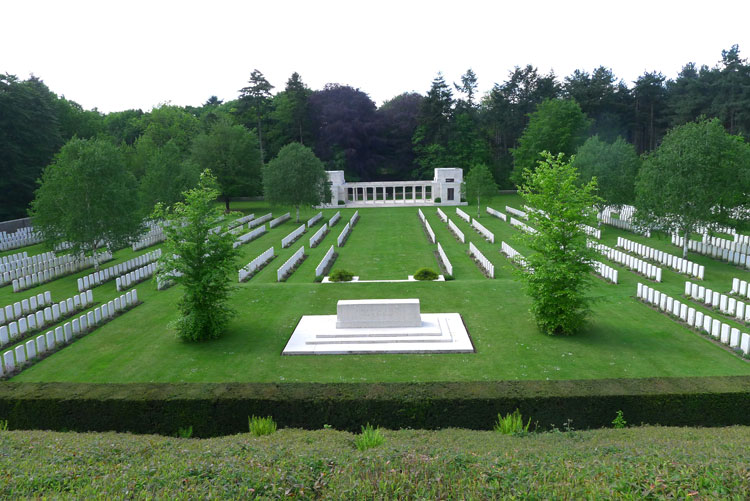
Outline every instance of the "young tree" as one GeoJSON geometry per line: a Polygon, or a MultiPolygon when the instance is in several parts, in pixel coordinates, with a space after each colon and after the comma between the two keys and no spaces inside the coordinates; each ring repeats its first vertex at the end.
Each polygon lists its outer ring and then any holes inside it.
{"type": "Polygon", "coordinates": [[[529,212],[530,225],[538,232],[520,237],[533,252],[526,258],[527,268],[518,271],[532,300],[531,310],[541,331],[549,335],[570,335],[576,333],[584,323],[588,312],[589,299],[585,293],[591,282],[592,263],[596,256],[596,250],[587,247],[587,236],[581,228],[582,224],[591,225],[595,219],[594,205],[597,201],[595,179],[581,187],[576,169],[559,154],[555,157],[546,152],[535,170],[527,169],[523,175],[523,183],[519,192],[526,203],[537,210],[529,212]]]}
{"type": "Polygon", "coordinates": [[[230,211],[229,204],[231,196],[248,196],[260,194],[260,184],[261,168],[258,141],[254,133],[247,130],[243,125],[233,125],[225,120],[219,120],[207,134],[201,134],[194,139],[191,151],[191,161],[197,165],[201,170],[210,169],[217,180],[221,196],[225,202],[226,212],[230,211]]]}
{"type": "Polygon", "coordinates": [[[30,211],[36,228],[50,247],[68,242],[74,254],[93,252],[103,246],[113,250],[122,248],[141,231],[141,223],[136,180],[126,168],[123,152],[106,140],[90,140],[74,138],[65,144],[49,166],[45,170],[30,211]]]}
{"type": "Polygon", "coordinates": [[[598,185],[598,194],[601,199],[601,204],[596,208],[600,211],[607,206],[621,206],[625,204],[632,204],[635,198],[635,179],[640,167],[641,161],[633,146],[619,137],[612,145],[605,142],[594,136],[586,141],[578,150],[572,162],[574,166],[579,172],[581,183],[587,183],[595,177],[598,185]]]}
{"type": "Polygon", "coordinates": [[[466,174],[463,185],[463,190],[467,200],[476,198],[477,202],[477,218],[481,217],[480,204],[480,197],[490,197],[498,193],[498,188],[491,173],[485,164],[477,164],[466,174]]]}
{"type": "Polygon", "coordinates": [[[273,204],[290,205],[296,207],[296,221],[300,223],[299,209],[301,205],[316,205],[321,203],[326,199],[329,192],[328,178],[322,162],[315,155],[310,148],[306,147],[299,143],[291,143],[281,149],[277,157],[263,167],[263,179],[265,200],[273,204]]]}
{"type": "Polygon", "coordinates": [[[547,99],[538,106],[536,111],[530,116],[529,123],[519,140],[519,145],[512,150],[515,164],[512,179],[517,183],[522,182],[522,174],[526,169],[533,170],[539,161],[541,152],[548,151],[563,153],[570,157],[584,141],[591,122],[582,111],[579,105],[574,100],[547,99]]]}
{"type": "Polygon", "coordinates": [[[736,209],[747,208],[750,189],[750,146],[739,137],[728,134],[718,119],[702,120],[679,126],[669,131],[658,148],[646,157],[636,181],[636,217],[643,225],[656,224],[667,230],[678,232],[684,237],[683,258],[688,254],[688,240],[698,227],[708,227],[728,224],[733,226],[743,222],[745,211],[736,209]]]}
{"type": "Polygon", "coordinates": [[[190,341],[201,341],[219,338],[234,313],[227,304],[231,292],[230,281],[236,271],[235,259],[239,251],[233,247],[235,235],[213,230],[221,223],[222,211],[214,202],[219,194],[215,180],[208,170],[201,174],[198,186],[184,193],[185,201],[176,203],[171,209],[158,204],[152,217],[164,221],[165,241],[157,272],[157,279],[173,281],[183,287],[183,294],[178,303],[181,316],[177,322],[177,332],[180,338],[190,341]]]}
{"type": "Polygon", "coordinates": [[[139,187],[141,204],[145,215],[149,214],[153,211],[155,204],[160,202],[166,205],[171,205],[181,200],[183,192],[197,185],[200,173],[196,164],[188,160],[183,160],[179,147],[171,140],[160,149],[143,141],[136,142],[136,149],[145,148],[149,150],[140,153],[145,156],[145,172],[140,180],[139,187]]]}

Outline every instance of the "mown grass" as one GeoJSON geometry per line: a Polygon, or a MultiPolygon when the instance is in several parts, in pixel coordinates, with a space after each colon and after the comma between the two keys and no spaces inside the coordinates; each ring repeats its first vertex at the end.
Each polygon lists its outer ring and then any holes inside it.
{"type": "MultiPolygon", "coordinates": [[[[523,379],[576,379],[750,375],[750,364],[718,344],[702,337],[634,299],[637,282],[646,280],[620,267],[620,285],[611,285],[594,278],[592,317],[585,329],[574,337],[552,338],[540,334],[528,310],[529,303],[506,258],[499,253],[500,241],[506,240],[523,253],[527,250],[515,242],[519,230],[483,212],[480,222],[496,234],[496,244],[489,244],[450,208],[443,209],[466,234],[467,244],[458,243],[432,208],[422,208],[452,263],[456,280],[442,283],[314,284],[314,269],[355,210],[342,210],[342,219],[316,248],[308,249],[308,239],[319,226],[313,227],[293,246],[281,250],[280,240],[298,226],[292,219],[242,248],[237,267],[244,265],[273,244],[277,257],[247,283],[238,284],[231,303],[238,313],[221,340],[192,345],[178,340],[169,324],[177,317],[175,305],[181,290],[156,291],[152,281],[137,285],[142,305],[14,377],[19,381],[122,382],[286,382],[469,381],[523,379]],[[460,312],[478,352],[472,354],[308,356],[285,357],[280,354],[302,314],[334,314],[338,299],[419,297],[423,312],[460,312]],[[276,269],[293,254],[303,244],[309,256],[286,283],[276,283],[276,269]],[[496,280],[487,280],[467,254],[469,239],[496,265],[496,280]]],[[[361,216],[333,269],[345,268],[366,279],[404,279],[421,267],[437,268],[433,245],[428,242],[417,216],[416,207],[359,209],[361,216]]],[[[76,278],[92,271],[88,270],[15,295],[9,287],[0,288],[0,306],[48,289],[56,302],[76,292],[76,278]]],[[[707,266],[705,285],[727,293],[733,276],[750,279],[750,272],[700,256],[690,257],[707,266]]],[[[679,249],[656,237],[648,239],[604,226],[604,243],[613,247],[618,234],[677,254],[679,249]]],[[[658,289],[679,298],[687,278],[667,270],[658,289]]],[[[232,207],[262,215],[272,210],[275,216],[288,211],[249,201],[232,207]]],[[[487,203],[503,213],[506,205],[521,208],[519,197],[504,195],[487,203]]],[[[94,301],[106,301],[115,296],[114,281],[94,288],[94,301]]],[[[133,253],[129,249],[117,252],[110,265],[148,251],[133,253]]],[[[305,220],[319,211],[310,209],[301,214],[305,220]]],[[[340,209],[324,210],[325,221],[340,209]]],[[[27,249],[31,254],[42,250],[37,246],[27,249]]],[[[475,217],[475,207],[464,208],[475,217]]]]}
{"type": "Polygon", "coordinates": [[[34,498],[149,499],[241,498],[354,499],[655,499],[678,498],[713,499],[745,499],[750,489],[750,427],[704,429],[643,427],[629,429],[535,433],[522,437],[505,436],[498,433],[450,429],[439,431],[384,431],[385,443],[360,452],[355,445],[357,435],[333,430],[307,431],[285,429],[260,438],[248,434],[202,440],[106,433],[75,434],[38,431],[0,433],[0,468],[3,472],[0,491],[2,499],[34,498]]]}

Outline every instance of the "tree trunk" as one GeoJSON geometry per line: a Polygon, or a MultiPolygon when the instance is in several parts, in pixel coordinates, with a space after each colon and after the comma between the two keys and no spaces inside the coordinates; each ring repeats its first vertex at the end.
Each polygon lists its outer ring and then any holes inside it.
{"type": "Polygon", "coordinates": [[[225,212],[228,213],[230,212],[230,198],[227,194],[225,197],[225,212]]]}
{"type": "Polygon", "coordinates": [[[300,221],[300,214],[299,205],[297,205],[296,208],[296,222],[299,223],[300,221]]]}
{"type": "Polygon", "coordinates": [[[477,218],[480,218],[480,197],[477,197],[477,218]]]}
{"type": "Polygon", "coordinates": [[[263,142],[262,138],[261,121],[260,116],[258,116],[258,130],[259,146],[260,154],[261,166],[265,165],[264,164],[264,157],[263,142]]]}
{"type": "Polygon", "coordinates": [[[684,233],[683,252],[682,257],[684,259],[686,259],[688,255],[688,244],[690,236],[690,232],[688,228],[684,228],[684,233]]]}

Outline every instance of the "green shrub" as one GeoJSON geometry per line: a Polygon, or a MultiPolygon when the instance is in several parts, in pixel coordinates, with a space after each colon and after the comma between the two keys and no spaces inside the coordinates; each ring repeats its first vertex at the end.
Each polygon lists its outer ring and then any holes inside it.
{"type": "Polygon", "coordinates": [[[248,417],[249,430],[251,434],[258,436],[269,435],[275,432],[277,428],[276,424],[270,416],[263,418],[259,417],[252,415],[254,416],[248,417]]]}
{"type": "Polygon", "coordinates": [[[450,281],[455,280],[454,276],[449,274],[445,274],[444,276],[444,280],[446,281],[450,281]]]}
{"type": "Polygon", "coordinates": [[[324,277],[321,275],[317,275],[314,280],[315,283],[321,283],[324,277]]]}
{"type": "Polygon", "coordinates": [[[439,276],[437,272],[429,268],[420,268],[414,275],[414,279],[421,281],[429,281],[436,280],[439,276]]]}
{"type": "Polygon", "coordinates": [[[345,270],[337,270],[330,273],[329,279],[333,282],[348,282],[352,280],[354,275],[350,272],[345,270]]]}
{"type": "Polygon", "coordinates": [[[0,420],[0,431],[7,431],[8,429],[8,420],[0,420]]]}
{"type": "Polygon", "coordinates": [[[192,437],[193,431],[192,424],[191,426],[185,427],[186,428],[180,427],[178,429],[177,436],[180,438],[186,438],[184,439],[190,438],[192,437]]]}
{"type": "Polygon", "coordinates": [[[362,432],[355,440],[355,444],[358,450],[362,451],[382,445],[385,441],[385,438],[382,434],[380,428],[373,428],[369,423],[365,426],[362,426],[362,432]]]}
{"type": "Polygon", "coordinates": [[[498,414],[498,420],[494,427],[495,431],[505,435],[515,435],[528,433],[528,429],[530,424],[531,418],[528,421],[524,427],[522,416],[520,412],[517,408],[512,414],[508,413],[504,418],[501,414],[498,414]]]}
{"type": "Polygon", "coordinates": [[[434,199],[434,203],[441,203],[441,197],[437,197],[434,199]]]}
{"type": "Polygon", "coordinates": [[[342,200],[338,200],[338,205],[346,205],[346,201],[342,200]]]}
{"type": "Polygon", "coordinates": [[[619,409],[615,418],[612,422],[614,428],[616,429],[620,429],[625,428],[625,427],[627,423],[623,416],[623,412],[619,409]]]}

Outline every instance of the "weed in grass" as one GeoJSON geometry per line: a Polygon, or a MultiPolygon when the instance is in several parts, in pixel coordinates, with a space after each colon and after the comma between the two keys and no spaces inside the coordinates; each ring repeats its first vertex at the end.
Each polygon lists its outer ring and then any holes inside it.
{"type": "Polygon", "coordinates": [[[494,427],[494,430],[499,433],[506,435],[520,435],[527,434],[530,424],[531,418],[529,418],[525,426],[524,426],[522,417],[520,412],[517,408],[513,413],[509,413],[504,417],[500,414],[498,414],[498,420],[494,427]]]}
{"type": "Polygon", "coordinates": [[[190,438],[192,437],[193,429],[191,424],[190,426],[184,427],[179,427],[178,429],[177,436],[180,438],[190,438]]]}
{"type": "Polygon", "coordinates": [[[362,432],[355,440],[355,444],[358,450],[362,451],[382,445],[385,441],[385,437],[383,436],[380,428],[373,428],[373,426],[368,423],[366,426],[362,426],[362,432]]]}
{"type": "Polygon", "coordinates": [[[615,418],[612,422],[614,428],[616,429],[620,429],[625,428],[627,423],[623,416],[623,412],[619,409],[615,418]]]}
{"type": "Polygon", "coordinates": [[[254,435],[257,436],[269,435],[273,433],[277,430],[277,425],[270,416],[264,418],[255,416],[254,415],[248,418],[249,426],[249,432],[254,435]]]}
{"type": "Polygon", "coordinates": [[[0,431],[7,431],[8,429],[8,420],[0,420],[0,431]]]}

